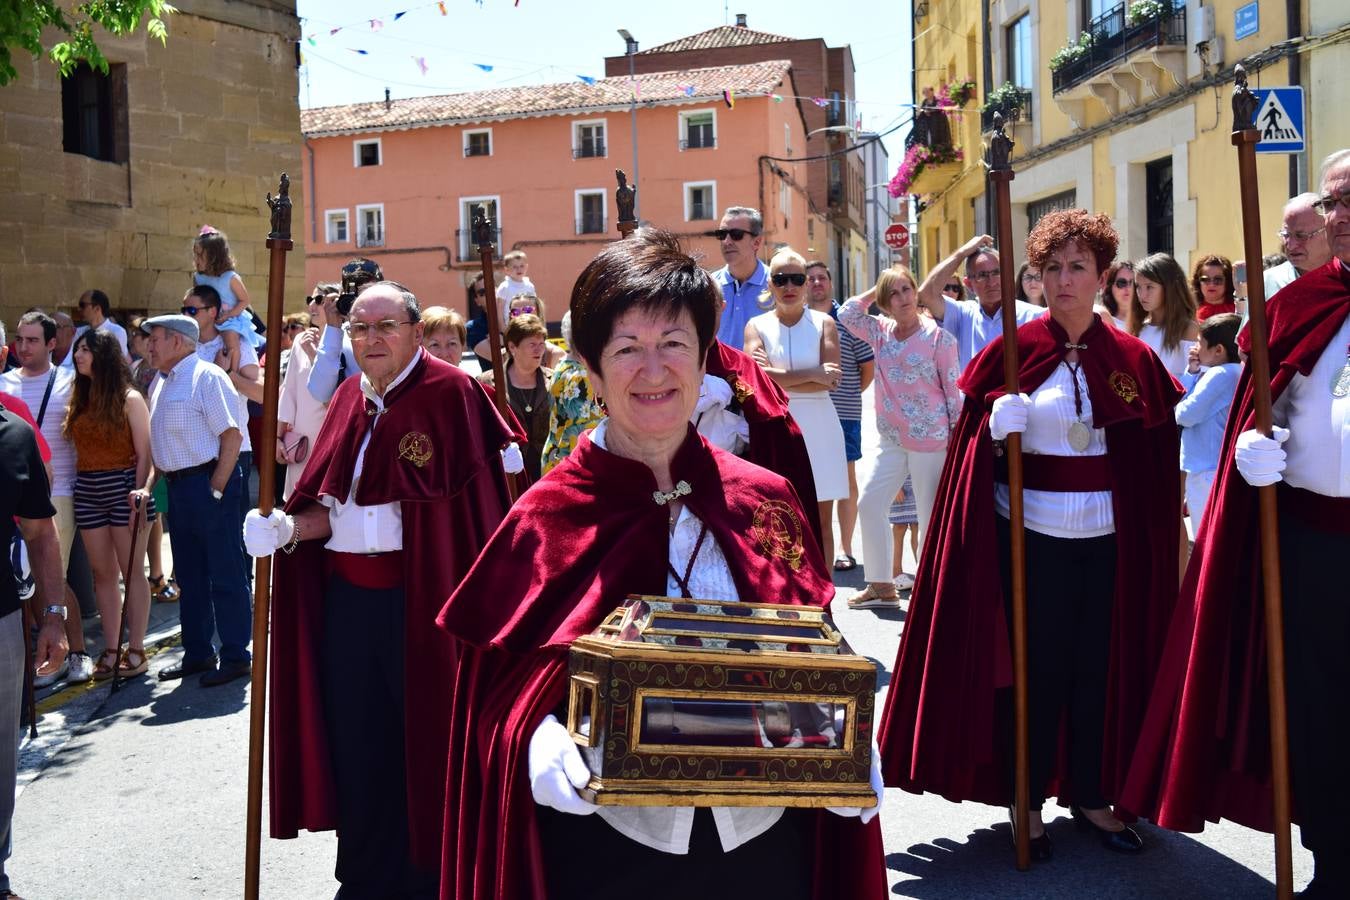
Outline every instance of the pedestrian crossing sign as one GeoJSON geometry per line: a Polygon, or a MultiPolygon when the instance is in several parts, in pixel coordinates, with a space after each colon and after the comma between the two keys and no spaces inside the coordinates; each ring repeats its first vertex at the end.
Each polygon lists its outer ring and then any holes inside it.
{"type": "Polygon", "coordinates": [[[1253,92],[1259,102],[1254,124],[1262,136],[1255,148],[1257,152],[1272,153],[1297,153],[1305,151],[1305,132],[1304,99],[1302,87],[1257,88],[1253,92]]]}

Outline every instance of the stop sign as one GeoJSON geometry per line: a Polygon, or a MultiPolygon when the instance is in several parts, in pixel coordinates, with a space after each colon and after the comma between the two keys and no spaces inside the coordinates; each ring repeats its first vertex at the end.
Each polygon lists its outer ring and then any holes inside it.
{"type": "Polygon", "coordinates": [[[891,248],[895,250],[899,250],[908,246],[909,240],[909,233],[907,227],[901,223],[895,223],[888,227],[884,233],[884,241],[891,248]]]}

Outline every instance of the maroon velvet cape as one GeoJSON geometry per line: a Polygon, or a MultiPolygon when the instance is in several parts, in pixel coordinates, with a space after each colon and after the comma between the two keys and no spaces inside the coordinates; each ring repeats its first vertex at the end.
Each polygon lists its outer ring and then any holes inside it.
{"type": "MultiPolygon", "coordinates": [[[[706,373],[728,381],[749,427],[749,441],[744,458],[787,479],[795,489],[804,508],[809,512],[817,509],[817,497],[810,460],[804,438],[789,411],[787,395],[749,355],[714,339],[707,352],[706,373]]],[[[818,542],[822,534],[819,514],[808,516],[810,527],[818,542]]]]}
{"type": "MultiPolygon", "coordinates": [[[[1167,646],[1124,795],[1128,809],[1178,831],[1201,831],[1205,822],[1225,818],[1259,830],[1273,830],[1263,585],[1260,564],[1258,494],[1238,473],[1232,459],[1238,435],[1255,427],[1254,396],[1250,367],[1244,366],[1227,424],[1217,474],[1182,587],[1167,646]]],[[[1272,399],[1279,397],[1297,372],[1307,376],[1350,313],[1350,271],[1336,259],[1281,289],[1268,307],[1272,399]]],[[[1245,352],[1251,343],[1245,330],[1239,342],[1245,352]]]]}
{"type": "MultiPolygon", "coordinates": [[[[930,791],[951,799],[1006,805],[1011,798],[1011,736],[996,724],[1001,701],[1009,703],[1012,678],[1010,631],[1004,609],[993,503],[995,450],[988,428],[992,401],[1004,393],[1002,340],[1000,336],[972,361],[959,382],[966,397],[939,484],[930,534],[926,536],[880,731],[886,783],[918,793],[930,791]]],[[[1079,341],[1088,347],[1078,353],[1091,398],[1094,426],[1106,428],[1118,554],[1109,656],[1102,790],[1111,799],[1122,784],[1176,597],[1180,519],[1179,440],[1172,410],[1182,391],[1145,343],[1096,319],[1079,341]]],[[[1030,393],[1063,361],[1067,334],[1051,316],[1023,324],[1017,331],[1020,390],[1030,393]]],[[[1067,761],[1061,752],[1049,792],[1067,791],[1067,761]]]]}
{"type": "MultiPolygon", "coordinates": [[[[666,508],[652,502],[657,483],[648,466],[598,448],[586,434],[571,455],[522,496],[442,612],[439,622],[462,642],[455,682],[441,897],[462,900],[516,900],[544,897],[546,892],[527,765],[527,745],[538,724],[564,702],[570,641],[591,631],[631,593],[666,595],[669,532],[666,508]]],[[[819,548],[804,523],[816,517],[803,509],[788,481],[708,444],[691,428],[672,465],[672,478],[689,482],[693,492],[682,499],[702,521],[725,554],[742,600],[827,606],[835,593],[819,548]],[[792,544],[763,542],[754,517],[771,503],[795,523],[792,544]]],[[[817,898],[883,898],[887,892],[879,823],[842,818],[821,810],[817,820],[817,898]]]]}
{"type": "MultiPolygon", "coordinates": [[[[387,408],[371,438],[355,500],[365,506],[399,501],[402,514],[405,597],[405,746],[411,851],[415,863],[431,871],[439,866],[447,746],[455,656],[454,642],[434,624],[437,615],[509,508],[499,451],[513,436],[472,377],[424,353],[408,377],[386,394],[387,408]]],[[[295,837],[299,829],[314,831],[336,828],[336,806],[319,676],[319,661],[325,579],[323,540],[302,541],[293,555],[276,554],[272,609],[270,784],[271,835],[278,838],[295,837]]],[[[359,445],[374,419],[356,378],[349,378],[335,392],[307,466],[286,508],[292,513],[316,503],[320,494],[347,498],[359,445]]],[[[347,740],[381,740],[379,734],[347,735],[347,740]]]]}

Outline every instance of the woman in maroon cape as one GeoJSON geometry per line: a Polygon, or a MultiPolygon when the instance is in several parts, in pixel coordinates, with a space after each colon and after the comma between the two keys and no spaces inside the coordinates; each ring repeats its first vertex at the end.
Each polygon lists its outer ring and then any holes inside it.
{"type": "Polygon", "coordinates": [[[1004,394],[1002,338],[996,340],[967,367],[959,385],[966,397],[941,478],[930,535],[926,537],[880,732],[886,782],[915,792],[932,791],[951,799],[1006,805],[1013,797],[1008,489],[1002,441],[1011,431],[1023,432],[1032,854],[1042,861],[1053,853],[1038,810],[1052,792],[1070,801],[1081,828],[1094,831],[1108,849],[1136,853],[1142,841],[1107,808],[1119,792],[1175,598],[1180,500],[1178,435],[1172,411],[1182,392],[1145,343],[1102,323],[1092,310],[1118,242],[1107,218],[1071,209],[1044,216],[1027,241],[1028,262],[1041,268],[1050,313],[1017,329],[1020,395],[1004,394]]]}
{"type": "Polygon", "coordinates": [[[462,900],[589,897],[685,898],[712,889],[717,896],[881,899],[887,892],[876,811],[681,807],[595,807],[576,794],[591,775],[563,726],[569,644],[590,631],[631,592],[824,605],[834,596],[832,583],[798,497],[785,479],[708,445],[689,424],[702,381],[704,357],[713,338],[718,289],[669,234],[645,230],[602,251],[577,280],[571,303],[574,343],[609,414],[550,474],[522,496],[441,614],[441,625],[461,641],[452,714],[441,897],[462,900]]]}

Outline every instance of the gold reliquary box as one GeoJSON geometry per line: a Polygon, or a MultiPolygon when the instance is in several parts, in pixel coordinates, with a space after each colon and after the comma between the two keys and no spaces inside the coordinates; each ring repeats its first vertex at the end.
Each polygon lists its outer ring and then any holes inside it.
{"type": "Polygon", "coordinates": [[[568,728],[593,774],[581,795],[599,805],[873,807],[878,799],[869,785],[876,679],[874,663],[853,653],[825,610],[809,607],[632,595],[591,634],[577,639],[571,646],[568,728]]]}

